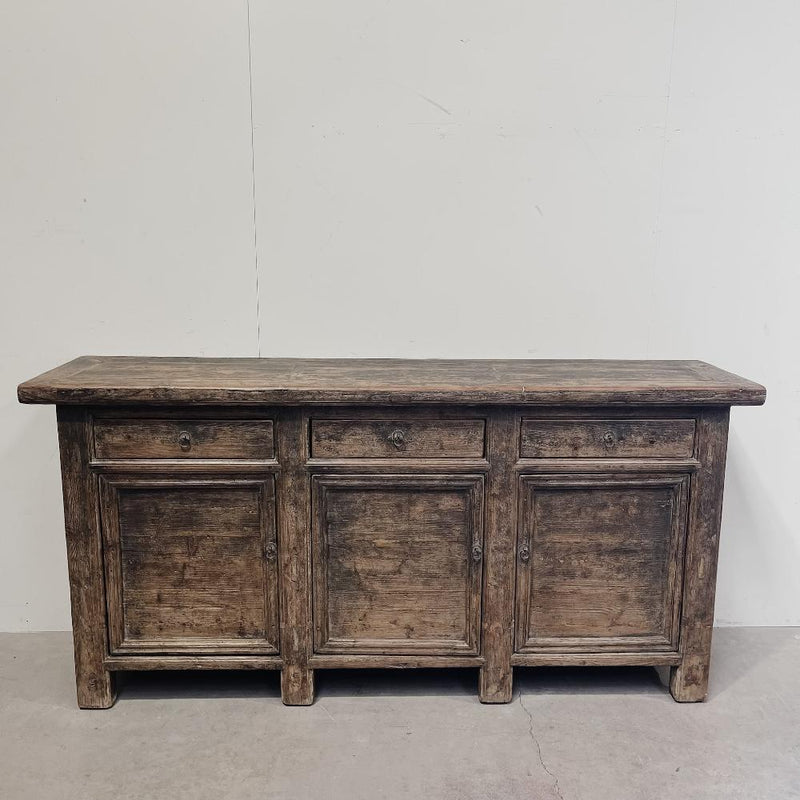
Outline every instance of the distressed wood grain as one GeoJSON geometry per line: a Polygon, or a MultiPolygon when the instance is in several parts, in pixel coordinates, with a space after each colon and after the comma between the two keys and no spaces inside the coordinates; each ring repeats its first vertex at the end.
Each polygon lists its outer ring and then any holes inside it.
{"type": "Polygon", "coordinates": [[[280,468],[278,475],[278,509],[281,633],[281,653],[283,660],[281,679],[282,701],[287,705],[310,705],[314,699],[314,672],[309,666],[309,659],[313,651],[312,628],[310,481],[305,466],[309,456],[308,437],[308,417],[302,409],[286,409],[280,413],[277,425],[277,452],[280,468]]]}
{"type": "Polygon", "coordinates": [[[729,420],[729,409],[703,409],[698,420],[698,458],[701,465],[692,478],[691,492],[680,640],[681,664],[672,669],[670,687],[673,698],[680,702],[695,702],[705,700],[708,691],[719,541],[721,521],[729,420]]]}
{"type": "Polygon", "coordinates": [[[693,419],[622,420],[618,419],[602,420],[525,419],[522,423],[521,444],[521,457],[526,458],[578,458],[582,459],[601,458],[691,458],[693,454],[695,424],[693,419]]]}
{"type": "Polygon", "coordinates": [[[623,405],[637,403],[661,405],[762,404],[765,398],[764,387],[701,361],[532,360],[481,360],[173,358],[84,356],[18,386],[18,400],[28,403],[99,404],[293,404],[446,403],[455,404],[623,405]]]}
{"type": "Polygon", "coordinates": [[[454,476],[350,475],[313,478],[313,548],[315,653],[408,653],[423,654],[479,653],[480,587],[483,550],[483,476],[454,476]]]}
{"type": "Polygon", "coordinates": [[[670,689],[676,701],[701,701],[707,693],[729,406],[764,402],[764,387],[699,361],[470,361],[374,359],[220,359],[83,357],[19,386],[21,402],[57,403],[79,706],[104,709],[115,701],[114,673],[150,669],[281,669],[281,697],[288,706],[314,702],[314,669],[468,667],[480,669],[479,693],[482,703],[510,702],[513,666],[582,665],[663,665],[672,667],[670,689]]]}
{"type": "Polygon", "coordinates": [[[482,665],[484,661],[482,657],[469,655],[439,655],[433,656],[390,653],[391,654],[316,654],[311,657],[310,662],[315,669],[382,669],[433,668],[439,669],[458,668],[474,668],[482,665]]]}
{"type": "Polygon", "coordinates": [[[567,651],[613,649],[617,651],[670,649],[677,652],[678,616],[686,525],[688,476],[600,475],[596,476],[525,477],[521,478],[520,525],[518,548],[516,650],[523,653],[549,649],[567,651]]]}
{"type": "Polygon", "coordinates": [[[235,477],[222,478],[118,476],[101,478],[101,512],[106,553],[106,573],[111,653],[152,652],[164,653],[201,652],[278,653],[277,583],[273,480],[235,477]]]}
{"type": "Polygon", "coordinates": [[[356,419],[311,419],[311,456],[318,459],[375,458],[405,459],[412,458],[482,458],[484,454],[484,439],[485,421],[477,419],[444,420],[440,419],[397,418],[386,420],[356,419]]]}
{"type": "Polygon", "coordinates": [[[112,655],[105,658],[105,665],[108,670],[115,671],[187,670],[279,670],[282,666],[282,659],[276,655],[221,655],[217,654],[201,655],[136,655],[112,655]]]}
{"type": "Polygon", "coordinates": [[[519,439],[519,417],[512,409],[499,409],[489,418],[487,440],[487,455],[490,465],[487,487],[486,535],[487,539],[484,568],[483,599],[483,653],[485,661],[479,675],[479,696],[482,703],[506,703],[511,701],[513,677],[511,663],[513,644],[514,552],[516,516],[516,475],[514,469],[519,439]]]}
{"type": "Polygon", "coordinates": [[[97,479],[89,470],[91,451],[91,426],[89,415],[82,408],[58,407],[57,414],[65,524],[72,618],[74,656],[78,706],[82,708],[107,708],[114,704],[116,696],[114,677],[105,667],[104,660],[108,652],[105,587],[103,577],[103,558],[98,509],[97,479]]]}
{"type": "Polygon", "coordinates": [[[96,419],[94,426],[95,458],[103,460],[126,459],[158,459],[162,458],[185,459],[270,459],[274,456],[273,439],[273,422],[269,420],[125,419],[108,419],[96,419]]]}

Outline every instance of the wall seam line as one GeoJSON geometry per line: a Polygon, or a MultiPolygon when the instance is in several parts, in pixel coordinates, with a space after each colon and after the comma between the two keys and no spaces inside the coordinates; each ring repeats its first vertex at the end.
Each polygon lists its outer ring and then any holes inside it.
{"type": "Polygon", "coordinates": [[[248,77],[249,99],[250,128],[251,162],[251,176],[253,219],[253,233],[255,272],[256,316],[257,356],[261,357],[260,293],[260,273],[257,227],[257,199],[255,161],[254,128],[253,99],[252,50],[250,0],[246,0],[248,47],[248,77]]]}
{"type": "MultiPolygon", "coordinates": [[[[659,181],[655,220],[653,261],[651,271],[651,281],[655,281],[661,242],[661,220],[663,204],[664,184],[664,173],[667,145],[669,118],[677,23],[678,0],[674,0],[671,43],[669,60],[663,129],[663,136],[659,175],[659,181]]],[[[645,357],[650,359],[652,346],[652,322],[653,316],[651,313],[648,324],[645,357]]],[[[651,307],[655,304],[656,292],[655,287],[651,285],[651,307]]]]}

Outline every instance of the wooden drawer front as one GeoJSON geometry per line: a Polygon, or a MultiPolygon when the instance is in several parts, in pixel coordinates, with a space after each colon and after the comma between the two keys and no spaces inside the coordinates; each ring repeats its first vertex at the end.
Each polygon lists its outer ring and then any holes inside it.
{"type": "Polygon", "coordinates": [[[105,552],[111,646],[113,653],[277,653],[278,647],[276,540],[273,479],[202,480],[117,478],[101,478],[101,512],[105,552]]]}
{"type": "Polygon", "coordinates": [[[693,454],[695,423],[693,419],[612,420],[552,420],[526,419],[522,421],[521,444],[521,457],[526,458],[691,458],[693,454]]]}
{"type": "Polygon", "coordinates": [[[94,424],[95,456],[99,459],[149,459],[172,458],[202,459],[207,458],[264,460],[274,457],[272,420],[225,420],[117,419],[97,419],[94,424]]]}
{"type": "Polygon", "coordinates": [[[635,650],[675,650],[677,646],[679,603],[687,510],[688,478],[683,476],[615,478],[522,478],[518,551],[516,651],[537,652],[544,650],[591,651],[607,648],[620,652],[635,650]]]}
{"type": "Polygon", "coordinates": [[[485,423],[483,419],[437,420],[368,420],[316,419],[311,422],[311,457],[331,459],[342,458],[390,459],[388,458],[482,458],[484,454],[484,439],[485,423]]]}
{"type": "Polygon", "coordinates": [[[483,478],[479,476],[316,476],[313,482],[313,558],[315,651],[319,653],[358,654],[477,655],[479,648],[480,593],[483,543],[483,478]]]}

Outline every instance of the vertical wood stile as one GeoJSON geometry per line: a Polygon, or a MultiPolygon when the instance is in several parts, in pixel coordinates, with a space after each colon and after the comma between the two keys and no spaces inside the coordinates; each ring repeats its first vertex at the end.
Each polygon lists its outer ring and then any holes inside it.
{"type": "Polygon", "coordinates": [[[57,411],[67,554],[69,574],[77,697],[80,708],[108,708],[113,705],[116,695],[113,674],[105,669],[104,660],[108,651],[106,620],[106,605],[97,482],[89,467],[91,456],[91,421],[86,409],[79,407],[58,406],[57,411]]]}
{"type": "Polygon", "coordinates": [[[513,605],[516,526],[515,512],[516,498],[514,467],[517,457],[517,416],[513,410],[503,408],[492,411],[488,420],[487,443],[487,457],[490,464],[487,487],[485,556],[484,561],[483,639],[482,646],[485,662],[480,671],[479,688],[481,703],[508,703],[512,696],[513,605]]]}
{"type": "Polygon", "coordinates": [[[278,475],[277,507],[280,574],[280,636],[283,665],[281,675],[282,701],[287,705],[310,705],[314,698],[314,673],[307,665],[312,652],[312,629],[310,558],[310,482],[306,467],[308,446],[305,415],[301,409],[287,408],[281,412],[277,425],[277,452],[280,468],[278,475]]]}
{"type": "Polygon", "coordinates": [[[681,664],[671,670],[670,690],[675,700],[682,702],[701,701],[706,698],[709,674],[717,565],[730,408],[704,408],[698,417],[697,436],[697,455],[700,465],[691,482],[689,513],[689,525],[685,558],[684,587],[680,638],[681,664]]]}

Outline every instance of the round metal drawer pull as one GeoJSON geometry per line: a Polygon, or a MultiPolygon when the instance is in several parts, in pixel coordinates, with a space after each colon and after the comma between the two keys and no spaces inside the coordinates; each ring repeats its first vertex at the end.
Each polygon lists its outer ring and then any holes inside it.
{"type": "Polygon", "coordinates": [[[473,561],[477,563],[481,561],[483,554],[483,549],[481,545],[476,543],[472,548],[472,557],[473,561]]]}
{"type": "Polygon", "coordinates": [[[186,451],[190,450],[192,443],[190,434],[185,431],[181,431],[178,436],[178,442],[181,450],[186,451]]]}
{"type": "Polygon", "coordinates": [[[528,563],[530,556],[530,550],[529,545],[525,544],[520,547],[519,552],[519,556],[520,560],[524,563],[528,563]]]}
{"type": "Polygon", "coordinates": [[[277,555],[277,547],[275,543],[268,543],[265,548],[265,556],[268,561],[276,560],[277,555]]]}
{"type": "Polygon", "coordinates": [[[613,448],[616,442],[613,432],[606,432],[603,437],[603,440],[607,448],[613,448]]]}
{"type": "Polygon", "coordinates": [[[389,436],[388,439],[393,446],[398,449],[402,449],[405,445],[405,435],[403,431],[399,429],[395,429],[389,436]]]}

